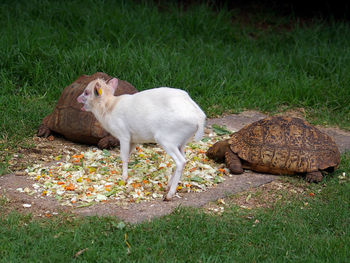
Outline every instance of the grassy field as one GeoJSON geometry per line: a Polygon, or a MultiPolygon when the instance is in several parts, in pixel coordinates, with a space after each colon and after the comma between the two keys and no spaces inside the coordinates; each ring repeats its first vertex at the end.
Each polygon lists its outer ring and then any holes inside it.
{"type": "MultiPolygon", "coordinates": [[[[170,86],[187,90],[209,116],[248,109],[254,109],[273,113],[292,108],[304,108],[308,119],[313,123],[338,126],[350,130],[350,28],[347,22],[315,20],[299,20],[293,17],[280,17],[272,12],[246,14],[237,10],[214,10],[205,5],[196,4],[184,10],[169,4],[159,8],[151,2],[133,1],[51,1],[47,0],[11,1],[0,2],[0,137],[1,169],[5,170],[8,156],[4,150],[22,145],[34,135],[43,118],[52,111],[63,88],[75,80],[78,76],[102,71],[128,81],[140,90],[161,86],[170,86]]],[[[40,220],[14,213],[0,217],[0,262],[68,262],[72,261],[93,262],[272,262],[347,262],[350,257],[350,182],[339,178],[345,172],[348,178],[350,171],[350,155],[343,153],[341,166],[334,176],[319,185],[303,185],[316,196],[305,195],[295,196],[283,193],[284,198],[269,209],[244,210],[234,205],[228,206],[222,216],[205,214],[201,209],[181,209],[169,216],[136,226],[122,225],[114,218],[95,218],[77,219],[67,215],[56,219],[40,220]],[[86,248],[80,255],[73,255],[86,248]]],[[[3,197],[0,201],[0,212],[8,203],[3,197]]],[[[301,179],[295,179],[294,184],[300,184],[301,179]]]]}
{"type": "Polygon", "coordinates": [[[0,88],[0,136],[5,143],[20,141],[23,137],[33,135],[44,116],[51,112],[63,88],[72,82],[80,75],[102,71],[129,81],[140,90],[161,86],[170,86],[187,90],[210,116],[227,112],[237,112],[247,108],[273,112],[288,108],[303,107],[314,122],[336,125],[350,129],[350,95],[350,29],[346,23],[336,22],[308,21],[306,26],[298,26],[295,19],[277,17],[272,14],[254,14],[251,23],[240,21],[239,12],[223,10],[215,12],[203,5],[196,5],[184,11],[170,6],[159,11],[155,5],[148,3],[141,4],[130,1],[68,1],[63,4],[59,1],[32,0],[28,1],[2,1],[0,11],[2,34],[0,40],[0,88]]]}

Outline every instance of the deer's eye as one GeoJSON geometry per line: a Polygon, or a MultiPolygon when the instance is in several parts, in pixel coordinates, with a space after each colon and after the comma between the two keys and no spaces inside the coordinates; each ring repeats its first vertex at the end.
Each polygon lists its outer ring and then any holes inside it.
{"type": "Polygon", "coordinates": [[[88,90],[85,90],[84,93],[84,95],[88,96],[89,94],[88,90]]]}

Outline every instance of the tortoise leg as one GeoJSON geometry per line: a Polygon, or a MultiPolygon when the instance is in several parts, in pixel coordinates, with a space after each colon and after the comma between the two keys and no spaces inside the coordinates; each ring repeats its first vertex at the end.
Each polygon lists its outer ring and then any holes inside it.
{"type": "Polygon", "coordinates": [[[43,124],[38,128],[37,135],[38,137],[42,137],[47,138],[51,133],[50,129],[47,126],[43,124]]]}
{"type": "Polygon", "coordinates": [[[314,171],[316,172],[311,172],[306,174],[306,178],[305,178],[308,182],[313,183],[311,182],[316,183],[317,183],[322,181],[323,177],[322,173],[319,171],[314,171]]]}
{"type": "Polygon", "coordinates": [[[227,167],[230,171],[231,173],[236,174],[241,174],[244,172],[240,158],[234,153],[230,150],[225,153],[225,160],[227,167]]]}
{"type": "Polygon", "coordinates": [[[110,135],[106,136],[99,140],[98,145],[97,143],[98,148],[102,149],[111,148],[115,147],[119,145],[119,140],[114,137],[110,135]]]}

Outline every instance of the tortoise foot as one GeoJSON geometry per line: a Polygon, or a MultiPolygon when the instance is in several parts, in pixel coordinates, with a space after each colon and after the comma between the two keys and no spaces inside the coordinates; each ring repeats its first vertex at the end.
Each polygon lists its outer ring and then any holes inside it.
{"type": "Polygon", "coordinates": [[[98,148],[103,149],[113,148],[114,147],[119,146],[119,140],[114,137],[110,135],[101,139],[97,144],[98,148]]]}
{"type": "Polygon", "coordinates": [[[318,171],[314,172],[311,172],[306,174],[306,179],[305,177],[306,181],[307,181],[311,183],[317,183],[322,181],[323,177],[322,173],[318,171]]]}
{"type": "Polygon", "coordinates": [[[244,172],[241,161],[237,155],[231,151],[227,151],[225,154],[225,160],[227,167],[233,175],[234,174],[241,174],[244,172]]]}
{"type": "Polygon", "coordinates": [[[37,134],[38,137],[42,137],[47,138],[51,133],[50,129],[45,125],[42,124],[38,129],[37,134]]]}

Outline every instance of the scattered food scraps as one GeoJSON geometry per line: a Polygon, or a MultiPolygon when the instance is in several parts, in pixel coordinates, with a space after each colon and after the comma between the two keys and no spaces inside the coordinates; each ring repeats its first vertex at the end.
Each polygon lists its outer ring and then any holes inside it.
{"type": "MultiPolygon", "coordinates": [[[[152,144],[139,145],[131,155],[129,162],[129,177],[127,183],[122,180],[121,162],[119,148],[114,151],[100,150],[96,148],[91,148],[87,151],[65,156],[53,156],[51,161],[56,161],[55,165],[36,164],[26,169],[27,174],[35,181],[32,188],[35,188],[26,194],[39,194],[41,198],[52,197],[56,198],[62,205],[71,206],[75,204],[79,206],[112,200],[117,200],[123,202],[135,202],[148,201],[156,199],[162,199],[165,193],[168,180],[173,171],[175,165],[170,156],[166,154],[164,150],[152,144]]],[[[216,136],[212,134],[203,141],[188,144],[185,150],[187,162],[181,179],[177,189],[179,193],[190,192],[201,192],[224,181],[226,176],[229,172],[213,161],[208,159],[205,154],[208,148],[217,141],[229,136],[216,136]]]]}

